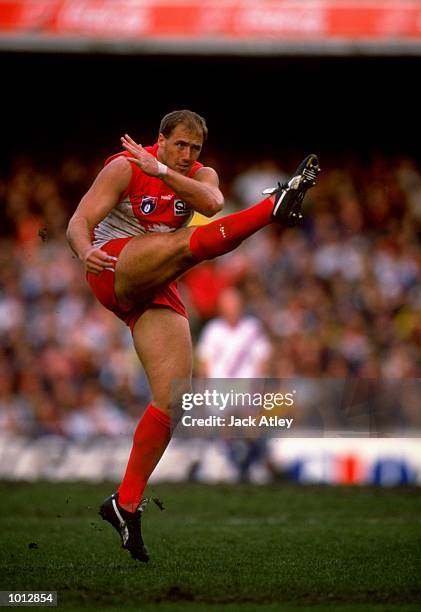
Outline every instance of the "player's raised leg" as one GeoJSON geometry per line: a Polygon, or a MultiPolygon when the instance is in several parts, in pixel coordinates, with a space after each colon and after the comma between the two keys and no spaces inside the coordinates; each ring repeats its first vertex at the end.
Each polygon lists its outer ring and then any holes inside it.
{"type": "Polygon", "coordinates": [[[158,289],[175,279],[199,262],[228,253],[240,245],[242,241],[272,222],[278,222],[289,227],[300,224],[302,220],[302,204],[306,191],[314,185],[320,170],[317,155],[311,154],[303,160],[288,183],[266,190],[268,197],[250,208],[221,218],[206,225],[182,229],[169,234],[155,234],[135,237],[126,245],[120,254],[116,267],[115,280],[115,292],[120,304],[127,306],[144,302],[147,303],[158,289]]]}
{"type": "Polygon", "coordinates": [[[190,237],[195,228],[183,228],[172,233],[150,233],[146,235],[136,236],[129,241],[122,250],[115,267],[115,276],[114,287],[117,298],[120,305],[130,307],[134,305],[140,306],[149,302],[157,290],[177,278],[196,263],[190,251],[189,246],[190,237]]]}

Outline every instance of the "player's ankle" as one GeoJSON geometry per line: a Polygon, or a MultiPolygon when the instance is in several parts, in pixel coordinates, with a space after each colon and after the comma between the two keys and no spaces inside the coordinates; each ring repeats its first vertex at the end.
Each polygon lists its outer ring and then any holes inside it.
{"type": "Polygon", "coordinates": [[[123,502],[119,500],[118,505],[124,510],[130,513],[135,513],[139,505],[140,501],[130,502],[123,502]]]}

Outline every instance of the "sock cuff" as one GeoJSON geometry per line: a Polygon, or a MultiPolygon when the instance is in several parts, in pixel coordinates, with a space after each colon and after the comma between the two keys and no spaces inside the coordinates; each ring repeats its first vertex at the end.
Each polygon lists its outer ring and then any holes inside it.
{"type": "Polygon", "coordinates": [[[196,260],[200,261],[203,259],[198,239],[198,232],[197,230],[202,226],[197,226],[193,232],[190,237],[189,245],[189,249],[191,254],[196,260]]]}
{"type": "Polygon", "coordinates": [[[149,415],[163,425],[168,428],[170,428],[171,424],[171,418],[165,413],[161,410],[156,407],[151,403],[147,408],[145,412],[145,416],[147,414],[149,415]]]}

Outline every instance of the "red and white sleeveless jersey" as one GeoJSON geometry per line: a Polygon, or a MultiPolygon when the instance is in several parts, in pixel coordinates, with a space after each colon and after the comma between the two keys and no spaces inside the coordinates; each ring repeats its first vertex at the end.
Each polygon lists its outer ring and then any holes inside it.
{"type": "MultiPolygon", "coordinates": [[[[112,210],[93,230],[93,245],[99,247],[112,239],[129,237],[148,232],[172,232],[188,224],[194,212],[184,201],[159,178],[146,175],[136,164],[132,163],[132,177],[127,190],[123,193],[119,202],[112,210]]],[[[200,162],[195,162],[188,176],[191,178],[203,166],[200,162]]],[[[130,153],[124,151],[108,158],[104,165],[120,156],[131,157],[130,153]]],[[[158,146],[157,142],[154,146],[144,148],[156,157],[158,146]]]]}

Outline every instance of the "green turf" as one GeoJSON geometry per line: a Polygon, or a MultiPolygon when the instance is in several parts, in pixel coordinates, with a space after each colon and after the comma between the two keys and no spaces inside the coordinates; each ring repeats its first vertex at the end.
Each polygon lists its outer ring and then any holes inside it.
{"type": "Polygon", "coordinates": [[[346,612],[414,612],[421,609],[421,489],[399,488],[395,489],[276,486],[211,486],[187,484],[153,486],[149,492],[163,499],[167,509],[162,512],[151,503],[144,513],[144,536],[153,556],[149,564],[139,564],[120,548],[117,533],[97,515],[97,506],[115,487],[105,484],[4,483],[0,484],[0,590],[58,590],[59,608],[78,610],[101,609],[182,612],[222,610],[229,612],[277,611],[302,610],[309,607],[315,612],[327,610],[346,612]],[[39,548],[29,548],[30,543],[36,543],[39,548]]]}

